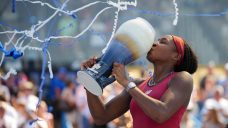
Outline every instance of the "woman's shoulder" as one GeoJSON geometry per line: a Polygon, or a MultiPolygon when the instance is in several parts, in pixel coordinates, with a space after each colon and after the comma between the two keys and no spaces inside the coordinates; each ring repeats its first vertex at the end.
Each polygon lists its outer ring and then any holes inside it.
{"type": "Polygon", "coordinates": [[[193,79],[191,74],[185,71],[180,71],[182,72],[174,72],[176,73],[174,77],[175,78],[183,80],[192,80],[193,79]]]}
{"type": "Polygon", "coordinates": [[[171,79],[170,84],[174,85],[175,86],[180,87],[180,86],[184,88],[186,87],[189,88],[189,87],[192,88],[193,84],[193,80],[192,75],[185,71],[180,71],[182,72],[174,72],[176,73],[174,77],[171,79]]]}

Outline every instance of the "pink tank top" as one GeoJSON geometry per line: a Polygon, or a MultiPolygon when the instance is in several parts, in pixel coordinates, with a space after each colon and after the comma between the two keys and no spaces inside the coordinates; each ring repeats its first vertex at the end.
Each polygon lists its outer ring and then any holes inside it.
{"type": "MultiPolygon", "coordinates": [[[[158,123],[146,115],[137,104],[135,100],[133,99],[132,98],[130,105],[130,110],[133,120],[133,128],[179,128],[180,122],[183,115],[186,109],[186,107],[184,106],[180,107],[178,111],[171,116],[168,120],[161,124],[158,123]]],[[[173,73],[170,75],[158,84],[156,86],[150,87],[147,84],[149,80],[150,79],[145,80],[141,85],[139,85],[140,90],[142,91],[149,96],[154,98],[155,99],[159,100],[168,88],[168,84],[169,82],[176,73],[173,73]]]]}

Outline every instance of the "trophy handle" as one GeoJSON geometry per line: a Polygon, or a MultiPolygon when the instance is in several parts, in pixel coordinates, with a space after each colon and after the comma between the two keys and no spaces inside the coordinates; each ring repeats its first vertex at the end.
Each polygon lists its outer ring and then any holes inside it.
{"type": "Polygon", "coordinates": [[[102,79],[102,83],[101,81],[102,84],[103,89],[104,88],[108,85],[112,83],[116,80],[114,76],[112,76],[108,78],[104,77],[102,79]]]}
{"type": "Polygon", "coordinates": [[[103,53],[101,56],[96,59],[96,63],[98,63],[101,59],[103,57],[103,53]]]}

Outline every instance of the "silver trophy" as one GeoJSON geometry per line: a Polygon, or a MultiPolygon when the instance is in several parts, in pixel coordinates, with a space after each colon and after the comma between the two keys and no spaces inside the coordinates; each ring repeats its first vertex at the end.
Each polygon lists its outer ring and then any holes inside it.
{"type": "Polygon", "coordinates": [[[115,77],[111,76],[113,64],[115,62],[120,63],[126,65],[134,61],[149,51],[154,41],[155,35],[155,31],[151,24],[149,22],[142,18],[137,18],[135,19],[129,20],[122,24],[117,31],[113,39],[108,46],[108,47],[104,53],[98,61],[94,66],[85,70],[79,71],[77,72],[78,82],[82,84],[86,89],[95,95],[99,96],[102,95],[103,89],[104,88],[108,85],[115,81],[115,77]]]}

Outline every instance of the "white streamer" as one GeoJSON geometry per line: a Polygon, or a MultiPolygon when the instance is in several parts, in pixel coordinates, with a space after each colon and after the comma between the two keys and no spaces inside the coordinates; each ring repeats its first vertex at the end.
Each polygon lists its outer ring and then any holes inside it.
{"type": "Polygon", "coordinates": [[[2,76],[0,76],[3,80],[7,80],[10,76],[12,73],[12,75],[16,75],[17,73],[15,69],[11,68],[10,69],[7,73],[6,75],[2,76]]]}
{"type": "MultiPolygon", "coordinates": [[[[66,5],[70,0],[66,0],[62,6],[60,7],[62,8],[57,8],[48,3],[40,1],[28,0],[15,0],[18,2],[27,2],[33,4],[38,4],[42,6],[42,7],[45,6],[55,11],[53,14],[46,19],[42,21],[38,21],[38,23],[34,25],[31,26],[30,29],[26,30],[19,31],[17,30],[0,32],[0,34],[13,34],[9,39],[9,41],[4,44],[4,48],[11,44],[15,47],[15,49],[19,51],[24,53],[24,50],[29,49],[27,50],[32,50],[42,52],[42,48],[28,46],[33,42],[36,41],[42,43],[49,41],[53,39],[63,39],[65,38],[70,39],[74,39],[78,38],[88,31],[100,14],[109,9],[113,8],[117,8],[117,11],[115,11],[115,16],[112,34],[107,44],[107,46],[108,46],[114,36],[117,27],[119,12],[122,11],[127,10],[128,5],[129,6],[137,6],[137,0],[133,2],[120,1],[120,0],[116,3],[111,1],[104,2],[100,1],[96,1],[83,6],[77,9],[69,11],[65,11],[64,9],[66,5]],[[56,17],[59,12],[60,12],[67,15],[71,15],[98,3],[101,3],[109,5],[109,7],[107,7],[98,12],[93,19],[89,25],[82,31],[78,34],[74,36],[66,36],[68,35],[60,36],[51,36],[44,39],[40,39],[39,37],[35,37],[34,34],[35,33],[39,31],[41,29],[55,17],[56,17]],[[30,38],[31,40],[27,45],[23,46],[22,46],[26,38],[30,38]],[[19,35],[19,37],[14,44],[13,40],[19,35]]],[[[51,56],[47,49],[48,59],[49,57],[48,66],[48,67],[50,75],[50,78],[53,78],[53,75],[51,63],[51,56]]],[[[15,74],[15,70],[11,69],[7,74],[15,74]]],[[[4,54],[3,52],[1,59],[0,66],[1,66],[4,59],[4,54]]],[[[3,77],[6,78],[8,77],[3,77]]]]}
{"type": "Polygon", "coordinates": [[[176,2],[176,0],[173,0],[173,2],[175,10],[175,19],[173,21],[173,25],[176,26],[178,21],[179,11],[178,6],[176,2]]]}

